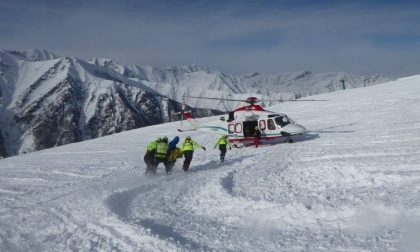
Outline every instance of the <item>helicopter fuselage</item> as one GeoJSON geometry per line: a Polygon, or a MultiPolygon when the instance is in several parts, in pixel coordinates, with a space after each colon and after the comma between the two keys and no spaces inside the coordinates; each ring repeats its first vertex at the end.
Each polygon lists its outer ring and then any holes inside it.
{"type": "Polygon", "coordinates": [[[232,142],[244,142],[253,141],[257,127],[261,132],[260,140],[269,141],[277,139],[289,139],[295,135],[300,135],[305,133],[306,129],[292,120],[285,114],[268,111],[257,105],[251,105],[239,108],[231,112],[226,116],[222,116],[219,120],[211,122],[207,122],[200,125],[195,130],[228,135],[232,142]]]}

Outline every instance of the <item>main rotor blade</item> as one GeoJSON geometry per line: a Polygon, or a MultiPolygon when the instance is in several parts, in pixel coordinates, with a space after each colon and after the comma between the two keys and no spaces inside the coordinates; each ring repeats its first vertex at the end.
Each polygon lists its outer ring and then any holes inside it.
{"type": "Polygon", "coordinates": [[[207,97],[191,96],[186,96],[184,97],[191,98],[207,99],[214,100],[229,101],[236,101],[245,102],[248,100],[234,99],[219,98],[207,97]]]}
{"type": "Polygon", "coordinates": [[[293,102],[308,101],[329,101],[327,100],[319,100],[313,99],[297,100],[267,100],[263,99],[263,100],[260,101],[263,102],[293,102]]]}
{"type": "MultiPolygon", "coordinates": [[[[207,99],[211,100],[230,101],[249,102],[249,100],[245,99],[236,99],[218,98],[210,97],[192,96],[186,96],[184,97],[191,98],[207,99]]],[[[264,100],[257,99],[256,102],[291,102],[310,101],[329,101],[327,100],[318,100],[314,99],[296,100],[286,100],[280,99],[274,100],[270,100],[262,99],[264,100]]]]}

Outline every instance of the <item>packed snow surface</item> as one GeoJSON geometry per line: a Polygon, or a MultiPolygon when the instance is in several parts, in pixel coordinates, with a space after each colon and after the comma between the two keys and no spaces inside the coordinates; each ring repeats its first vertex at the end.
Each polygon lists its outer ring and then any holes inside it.
{"type": "MultiPolygon", "coordinates": [[[[207,151],[196,149],[190,172],[186,173],[181,170],[182,159],[178,161],[171,176],[164,174],[163,167],[159,167],[157,177],[148,177],[143,174],[145,167],[143,156],[147,143],[158,136],[175,137],[179,122],[159,125],[121,133],[98,139],[0,160],[0,251],[239,251],[420,251],[420,82],[420,75],[375,86],[336,92],[315,97],[328,101],[320,102],[284,103],[270,109],[285,113],[309,130],[308,134],[299,138],[292,144],[284,143],[256,148],[251,147],[228,150],[226,163],[218,163],[219,150],[212,148],[218,136],[189,132],[193,139],[207,147],[207,151]]],[[[182,142],[187,133],[179,134],[182,142]]]]}

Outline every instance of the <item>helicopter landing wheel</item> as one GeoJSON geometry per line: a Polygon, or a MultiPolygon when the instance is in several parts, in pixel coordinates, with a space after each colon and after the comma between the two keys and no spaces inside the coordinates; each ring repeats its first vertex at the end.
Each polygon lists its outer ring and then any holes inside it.
{"type": "Polygon", "coordinates": [[[289,143],[294,143],[293,139],[292,138],[288,138],[287,141],[289,143]]]}

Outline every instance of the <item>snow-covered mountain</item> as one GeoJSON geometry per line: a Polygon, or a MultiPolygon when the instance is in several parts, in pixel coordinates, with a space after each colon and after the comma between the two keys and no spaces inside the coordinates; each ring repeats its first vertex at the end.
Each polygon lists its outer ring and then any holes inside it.
{"type": "Polygon", "coordinates": [[[30,49],[28,50],[14,50],[2,51],[4,52],[12,55],[17,59],[28,61],[42,61],[55,59],[59,58],[59,56],[52,52],[42,49],[30,49]]]}
{"type": "MultiPolygon", "coordinates": [[[[201,96],[221,98],[244,99],[250,96],[257,96],[263,99],[293,99],[315,94],[371,85],[380,83],[388,79],[380,75],[366,77],[348,73],[312,73],[308,71],[283,74],[264,74],[256,73],[245,75],[234,75],[206,69],[193,65],[181,67],[172,67],[162,68],[147,66],[124,66],[109,59],[97,58],[89,62],[72,57],[61,57],[48,51],[35,49],[26,51],[0,50],[0,157],[18,154],[98,137],[126,130],[174,120],[180,118],[174,114],[181,110],[181,102],[186,101],[197,117],[215,114],[219,111],[227,111],[239,106],[240,102],[234,102],[187,98],[185,96],[201,96]]],[[[267,106],[277,102],[266,102],[267,106]]]]}
{"type": "MultiPolygon", "coordinates": [[[[214,102],[214,100],[208,100],[189,98],[183,96],[199,96],[219,98],[244,99],[250,96],[257,96],[261,99],[271,100],[288,99],[294,99],[306,96],[346,89],[368,86],[381,83],[390,80],[382,75],[363,76],[344,72],[314,73],[307,71],[280,74],[270,73],[255,73],[243,75],[228,74],[217,71],[209,70],[195,65],[191,65],[182,67],[173,67],[161,68],[149,66],[124,66],[109,59],[96,59],[91,61],[92,63],[103,66],[116,71],[125,76],[136,81],[140,81],[151,88],[175,100],[181,101],[185,98],[186,102],[193,107],[208,108],[228,111],[242,104],[226,101],[214,102]]],[[[273,105],[279,102],[266,102],[266,105],[273,105]]]]}
{"type": "MultiPolygon", "coordinates": [[[[129,79],[115,71],[71,57],[60,57],[46,51],[36,50],[22,52],[0,50],[0,157],[18,154],[98,137],[135,128],[171,121],[180,117],[173,114],[181,110],[181,104],[171,99],[167,99],[154,90],[143,84],[129,79]]],[[[212,115],[215,111],[209,110],[193,110],[198,115],[212,115]]]]}
{"type": "Polygon", "coordinates": [[[186,174],[182,169],[182,159],[178,160],[171,175],[167,176],[161,164],[156,177],[143,176],[145,168],[142,158],[146,145],[158,136],[175,137],[178,133],[182,142],[188,134],[175,132],[180,122],[173,122],[124,132],[100,138],[0,160],[0,251],[322,251],[370,251],[375,252],[404,251],[411,252],[420,251],[420,123],[420,75],[370,87],[334,92],[313,97],[327,101],[311,103],[289,103],[273,106],[270,110],[285,113],[310,131],[292,144],[285,143],[257,148],[244,148],[228,150],[225,163],[218,163],[220,150],[212,148],[219,136],[194,132],[187,133],[197,142],[207,147],[207,151],[195,150],[190,171],[186,174]]]}

